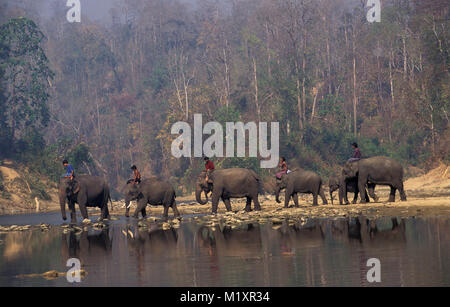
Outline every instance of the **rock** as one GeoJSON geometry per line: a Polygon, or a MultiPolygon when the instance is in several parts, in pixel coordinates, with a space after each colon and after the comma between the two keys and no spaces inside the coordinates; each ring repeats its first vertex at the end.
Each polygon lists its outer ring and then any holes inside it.
{"type": "Polygon", "coordinates": [[[283,221],[281,219],[277,218],[272,218],[271,221],[274,225],[278,224],[282,224],[283,221]]]}
{"type": "Polygon", "coordinates": [[[138,223],[138,227],[147,227],[149,226],[142,221],[139,221],[138,223]]]}

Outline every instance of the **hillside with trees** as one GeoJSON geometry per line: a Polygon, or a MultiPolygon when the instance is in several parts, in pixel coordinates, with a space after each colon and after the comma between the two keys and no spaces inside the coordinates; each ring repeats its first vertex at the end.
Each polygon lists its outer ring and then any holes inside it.
{"type": "MultiPolygon", "coordinates": [[[[280,122],[280,155],[285,156],[290,166],[314,170],[326,177],[337,170],[351,154],[351,143],[357,141],[364,156],[387,155],[407,166],[426,168],[438,161],[449,162],[450,135],[448,114],[450,93],[449,60],[449,2],[444,0],[382,0],[381,23],[367,21],[366,0],[199,0],[195,1],[167,0],[122,0],[109,10],[109,21],[95,21],[83,16],[81,23],[69,23],[66,19],[65,1],[48,0],[47,16],[42,14],[37,0],[17,0],[0,3],[0,143],[0,159],[9,159],[27,165],[28,169],[56,181],[63,172],[61,162],[63,158],[69,159],[77,171],[104,176],[118,192],[130,175],[130,165],[137,164],[144,176],[159,174],[176,184],[178,193],[190,191],[197,175],[204,165],[201,158],[174,158],[171,154],[171,142],[176,136],[170,133],[171,124],[181,120],[192,124],[194,113],[203,113],[203,121],[280,122]]],[[[268,178],[274,174],[273,170],[260,170],[258,158],[213,158],[217,167],[249,166],[268,178]]]]}

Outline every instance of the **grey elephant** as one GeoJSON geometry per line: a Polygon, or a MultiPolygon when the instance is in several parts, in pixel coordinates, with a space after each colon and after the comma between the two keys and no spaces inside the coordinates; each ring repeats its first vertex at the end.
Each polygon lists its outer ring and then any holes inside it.
{"type": "Polygon", "coordinates": [[[365,203],[367,194],[365,189],[368,184],[369,194],[372,194],[375,185],[388,185],[391,189],[389,199],[390,203],[395,201],[395,193],[398,188],[401,200],[406,202],[406,196],[403,184],[403,167],[396,161],[390,158],[382,156],[372,157],[353,162],[346,162],[342,171],[342,176],[347,180],[357,178],[359,191],[361,191],[361,203],[365,203]]]}
{"type": "Polygon", "coordinates": [[[282,175],[280,180],[277,180],[277,184],[275,192],[276,200],[278,203],[282,203],[279,199],[279,194],[282,189],[285,189],[285,202],[284,207],[287,208],[291,197],[292,197],[294,201],[295,207],[298,207],[298,193],[311,193],[313,196],[313,205],[316,206],[318,205],[317,199],[319,194],[322,199],[323,204],[328,204],[322,187],[322,180],[320,176],[314,172],[299,169],[286,174],[282,175]]]}
{"type": "Polygon", "coordinates": [[[228,169],[214,170],[208,174],[208,182],[206,182],[206,171],[202,172],[197,179],[196,186],[196,199],[199,204],[207,204],[207,198],[205,202],[201,198],[202,191],[206,194],[212,190],[212,213],[217,213],[219,200],[222,199],[228,212],[232,210],[230,198],[239,198],[246,197],[246,204],[245,211],[251,211],[251,202],[253,201],[255,210],[261,210],[257,195],[262,192],[261,185],[258,175],[252,170],[241,168],[232,168],[228,169]]]}
{"type": "Polygon", "coordinates": [[[125,216],[129,217],[129,203],[133,200],[137,200],[137,207],[133,215],[136,219],[141,211],[142,217],[146,217],[146,208],[147,204],[154,205],[164,205],[164,218],[168,219],[168,211],[171,207],[175,216],[179,216],[180,214],[177,208],[175,199],[176,197],[175,191],[170,182],[154,177],[153,177],[142,180],[139,184],[129,183],[127,185],[127,190],[125,196],[126,211],[125,216]]]}
{"type": "MultiPolygon", "coordinates": [[[[333,192],[338,190],[339,204],[341,205],[349,203],[347,195],[347,192],[351,192],[354,193],[354,197],[352,203],[356,204],[358,197],[359,191],[358,187],[357,178],[353,178],[346,180],[341,176],[339,177],[331,177],[329,180],[329,191],[332,205],[333,203],[333,192]]],[[[371,197],[376,201],[378,201],[378,197],[374,193],[374,184],[368,184],[371,192],[371,197]]],[[[370,200],[366,193],[366,202],[370,202],[370,200]]]]}
{"type": "Polygon", "coordinates": [[[101,215],[100,219],[109,218],[108,201],[111,201],[110,194],[110,190],[108,185],[104,179],[100,177],[88,175],[77,175],[74,179],[66,178],[61,178],[59,186],[59,199],[63,221],[67,219],[65,209],[66,200],[68,202],[68,206],[71,212],[71,222],[76,223],[75,203],[78,203],[82,217],[88,219],[87,207],[99,207],[101,210],[101,215]]]}

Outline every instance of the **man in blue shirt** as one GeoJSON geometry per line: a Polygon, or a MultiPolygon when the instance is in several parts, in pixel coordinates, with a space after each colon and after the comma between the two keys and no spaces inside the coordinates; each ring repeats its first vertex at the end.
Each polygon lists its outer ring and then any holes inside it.
{"type": "Polygon", "coordinates": [[[73,169],[72,165],[68,164],[68,162],[69,161],[65,160],[63,161],[63,165],[66,170],[66,172],[62,177],[66,178],[70,178],[72,180],[74,176],[74,167],[73,169]]]}

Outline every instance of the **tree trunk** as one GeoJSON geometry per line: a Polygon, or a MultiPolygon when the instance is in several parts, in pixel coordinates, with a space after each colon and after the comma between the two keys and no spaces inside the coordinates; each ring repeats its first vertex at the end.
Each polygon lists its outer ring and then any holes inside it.
{"type": "Polygon", "coordinates": [[[253,69],[254,81],[255,93],[254,93],[256,109],[257,113],[257,118],[259,123],[261,120],[261,112],[259,103],[258,98],[258,86],[257,77],[256,62],[254,56],[253,58],[253,69]]]}

